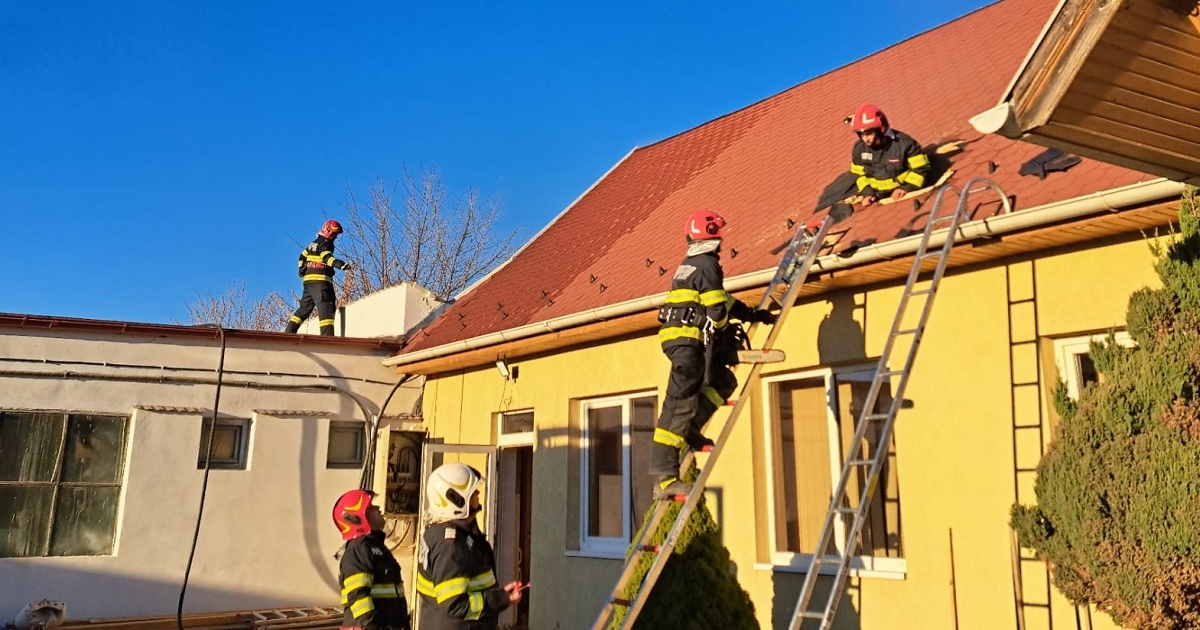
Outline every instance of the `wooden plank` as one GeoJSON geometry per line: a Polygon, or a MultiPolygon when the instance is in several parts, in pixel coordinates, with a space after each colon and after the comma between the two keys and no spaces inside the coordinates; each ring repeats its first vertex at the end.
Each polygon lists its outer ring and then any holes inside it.
{"type": "MultiPolygon", "coordinates": [[[[1140,134],[1140,138],[1131,137],[1130,129],[1098,119],[1090,119],[1073,111],[1070,116],[1060,119],[1056,116],[1051,124],[1039,129],[1039,133],[1052,141],[1056,139],[1155,165],[1166,166],[1183,173],[1200,174],[1200,157],[1193,153],[1173,152],[1150,141],[1149,132],[1140,134]]],[[[1181,140],[1169,139],[1171,145],[1181,145],[1181,140]]]]}
{"type": "Polygon", "coordinates": [[[1116,25],[1105,33],[1103,41],[1104,45],[1112,45],[1125,50],[1134,55],[1143,56],[1161,63],[1186,71],[1200,62],[1196,53],[1191,50],[1188,39],[1175,34],[1168,29],[1150,28],[1148,32],[1142,32],[1134,25],[1123,27],[1116,25]]]}
{"type": "Polygon", "coordinates": [[[1145,113],[1149,112],[1167,121],[1180,123],[1200,130],[1200,112],[1195,107],[1200,101],[1200,92],[1194,92],[1142,76],[1102,62],[1097,61],[1090,64],[1080,75],[1082,80],[1077,82],[1063,100],[1080,97],[1104,100],[1145,113]]]}

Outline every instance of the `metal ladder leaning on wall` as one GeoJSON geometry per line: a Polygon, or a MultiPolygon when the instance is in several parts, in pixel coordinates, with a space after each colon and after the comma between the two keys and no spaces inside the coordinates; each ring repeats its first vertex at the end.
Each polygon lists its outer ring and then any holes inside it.
{"type": "Polygon", "coordinates": [[[805,624],[825,630],[831,627],[850,568],[850,563],[887,455],[896,416],[902,404],[907,381],[930,313],[936,291],[945,272],[950,251],[953,246],[961,225],[970,213],[967,203],[971,193],[993,190],[999,198],[1005,213],[1011,212],[1011,203],[998,186],[986,178],[977,177],[967,181],[961,192],[951,185],[942,185],[933,201],[891,329],[886,341],[867,397],[858,420],[851,446],[845,458],[840,479],[832,494],[831,502],[788,630],[800,630],[805,624]],[[837,567],[829,593],[821,608],[810,610],[814,593],[821,567],[837,567]],[[850,522],[843,545],[836,546],[837,554],[825,555],[815,552],[829,549],[834,533],[836,519],[849,517],[850,522]],[[898,338],[911,337],[901,368],[889,368],[898,338]],[[886,412],[874,412],[883,383],[892,383],[893,377],[896,381],[886,412]],[[864,479],[857,506],[850,506],[848,488],[852,478],[864,479]],[[950,190],[959,195],[952,214],[942,212],[945,195],[950,190]],[[918,321],[913,325],[904,320],[911,301],[916,301],[920,310],[918,321]],[[929,252],[932,234],[942,228],[946,229],[944,240],[936,250],[929,252]],[[872,451],[866,438],[869,427],[883,422],[875,438],[876,448],[872,451]],[[920,283],[918,279],[930,260],[935,261],[930,278],[920,283]],[[865,470],[865,478],[859,475],[865,470]]]}
{"type": "MultiPolygon", "coordinates": [[[[622,572],[609,598],[592,626],[592,630],[606,630],[620,608],[627,611],[618,628],[625,630],[632,628],[699,500],[703,496],[706,481],[724,446],[747,399],[744,395],[747,384],[753,382],[761,368],[762,363],[755,363],[746,377],[741,379],[731,411],[708,457],[676,517],[673,525],[661,545],[649,544],[668,510],[677,501],[657,500],[652,515],[642,527],[640,537],[631,548],[622,572]],[[648,553],[656,555],[637,592],[630,599],[622,596],[643,555],[648,553]]],[[[770,349],[778,334],[787,312],[798,297],[799,292],[824,245],[824,241],[834,221],[828,214],[815,232],[809,232],[805,224],[800,224],[786,245],[775,273],[758,305],[760,309],[775,307],[779,309],[776,321],[762,345],[762,349],[770,349]]],[[[695,454],[689,450],[680,466],[684,471],[689,469],[695,454]]]]}

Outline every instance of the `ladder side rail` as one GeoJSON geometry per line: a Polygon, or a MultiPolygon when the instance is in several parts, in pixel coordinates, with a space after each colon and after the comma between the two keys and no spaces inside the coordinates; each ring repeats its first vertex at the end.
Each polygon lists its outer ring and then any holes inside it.
{"type": "MultiPolygon", "coordinates": [[[[880,356],[870,390],[856,427],[853,448],[860,450],[868,422],[865,417],[874,408],[897,336],[896,331],[901,329],[909,298],[920,274],[922,256],[926,251],[947,191],[959,191],[948,183],[938,190],[932,205],[926,227],[922,234],[891,329],[880,356]]],[[[819,573],[816,565],[825,563],[824,551],[831,541],[838,509],[847,498],[846,490],[850,475],[857,466],[851,464],[852,457],[847,457],[843,463],[842,472],[836,490],[832,493],[830,506],[808,571],[791,621],[790,630],[798,630],[813,596],[819,573]]],[[[831,593],[831,600],[840,589],[851,555],[847,548],[853,539],[848,537],[836,556],[842,559],[831,593]]],[[[900,397],[894,395],[893,402],[900,397]]]]}
{"type": "MultiPolygon", "coordinates": [[[[761,364],[754,364],[746,378],[739,386],[738,397],[724,425],[705,466],[701,467],[691,493],[676,517],[675,523],[663,541],[638,591],[634,596],[619,628],[631,628],[672,552],[705,487],[708,476],[734,426],[746,399],[743,393],[748,384],[754,381],[761,369],[761,364]]],[[[770,305],[774,288],[782,282],[788,285],[781,300],[780,311],[763,347],[769,347],[777,336],[784,317],[793,304],[799,289],[806,280],[832,223],[832,219],[826,216],[815,235],[806,235],[806,225],[800,225],[789,244],[789,251],[781,261],[759,304],[759,309],[770,305]],[[807,246],[800,262],[796,263],[796,247],[807,246]],[[788,280],[789,271],[796,273],[796,277],[788,280]],[[793,264],[799,264],[795,270],[788,270],[793,264]]],[[[671,502],[660,501],[635,548],[626,561],[625,567],[610,597],[593,626],[592,630],[602,630],[611,619],[613,610],[613,599],[625,589],[641,556],[645,552],[642,548],[652,539],[671,502]]],[[[694,455],[690,450],[685,456],[681,467],[688,468],[694,455]]]]}
{"type": "MultiPolygon", "coordinates": [[[[931,311],[934,297],[946,268],[949,255],[966,212],[967,201],[971,192],[993,189],[1003,201],[1006,210],[1010,208],[1008,200],[995,184],[984,178],[976,178],[969,181],[960,195],[945,238],[940,247],[938,263],[933,272],[918,323],[913,333],[913,339],[908,349],[904,367],[898,373],[898,382],[887,417],[878,437],[878,446],[872,456],[867,481],[864,485],[845,543],[846,550],[856,542],[866,521],[865,516],[876,489],[885,456],[889,451],[879,446],[888,444],[894,429],[894,425],[920,341],[931,311]],[[985,188],[972,189],[971,185],[978,180],[985,182],[985,188]]],[[[847,552],[840,556],[842,561],[821,620],[822,630],[828,627],[843,594],[842,586],[847,576],[851,554],[847,552]]],[[[905,303],[920,272],[920,262],[928,243],[932,230],[928,229],[923,237],[902,299],[905,303]]],[[[936,216],[940,202],[932,209],[927,228],[933,228],[935,222],[946,218],[936,216]]],[[[902,309],[898,314],[889,343],[900,325],[902,309]]],[[[863,421],[871,406],[867,405],[863,410],[859,428],[865,425],[863,421]]],[[[856,429],[856,448],[861,448],[862,442],[856,429]]]]}

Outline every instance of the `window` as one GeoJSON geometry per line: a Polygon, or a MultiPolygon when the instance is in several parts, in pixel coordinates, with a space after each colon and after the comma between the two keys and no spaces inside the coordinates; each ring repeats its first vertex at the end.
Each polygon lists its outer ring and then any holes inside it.
{"type": "Polygon", "coordinates": [[[211,446],[209,454],[209,469],[230,469],[243,470],[247,468],[249,434],[251,424],[249,419],[235,419],[221,418],[214,421],[210,418],[205,418],[202,423],[199,447],[198,468],[203,469],[205,465],[204,447],[208,443],[210,431],[212,436],[211,446]]]}
{"type": "Polygon", "coordinates": [[[330,421],[328,435],[327,458],[327,468],[358,468],[363,465],[365,454],[365,423],[353,421],[330,421]]]}
{"type": "Polygon", "coordinates": [[[651,506],[652,480],[649,474],[649,458],[657,414],[657,396],[644,394],[587,401],[582,404],[580,417],[581,431],[581,551],[622,557],[633,535],[641,525],[643,514],[651,506]]]}
{"type": "MultiPolygon", "coordinates": [[[[768,380],[766,391],[771,418],[769,425],[772,506],[773,563],[785,567],[808,569],[847,456],[853,445],[853,436],[874,377],[874,368],[828,370],[768,380]]],[[[853,542],[852,569],[890,573],[904,571],[898,482],[894,438],[883,447],[889,449],[860,534],[853,542]]],[[[845,515],[835,521],[834,535],[825,553],[833,554],[846,549],[846,537],[854,515],[845,515]]],[[[856,507],[866,480],[865,467],[859,467],[857,475],[848,480],[847,495],[848,507],[856,507]]],[[[890,387],[884,384],[872,412],[886,412],[891,402],[890,387]]],[[[882,424],[867,433],[868,452],[861,455],[870,458],[880,446],[878,437],[882,424]]]]}
{"type": "Polygon", "coordinates": [[[0,557],[83,556],[112,554],[114,544],[118,504],[125,460],[126,418],[83,414],[0,412],[0,557]]]}
{"type": "Polygon", "coordinates": [[[534,411],[522,411],[520,412],[504,412],[499,414],[498,421],[498,445],[523,445],[531,443],[533,437],[534,423],[534,411]]]}
{"type": "MultiPolygon", "coordinates": [[[[1055,355],[1059,378],[1067,385],[1069,397],[1077,400],[1084,386],[1100,381],[1100,377],[1089,355],[1090,344],[1094,341],[1103,342],[1107,340],[1108,334],[1095,335],[1058,339],[1054,341],[1055,355]]],[[[1135,344],[1126,332],[1121,331],[1114,334],[1117,344],[1130,348],[1135,344]]]]}

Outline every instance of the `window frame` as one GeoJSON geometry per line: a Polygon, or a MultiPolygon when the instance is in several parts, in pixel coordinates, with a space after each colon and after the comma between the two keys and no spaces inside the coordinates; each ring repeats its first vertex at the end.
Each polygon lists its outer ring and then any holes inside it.
{"type": "Polygon", "coordinates": [[[207,442],[205,434],[206,425],[211,424],[215,427],[235,428],[237,437],[234,456],[231,460],[209,461],[208,470],[248,470],[252,425],[251,418],[214,418],[207,416],[201,419],[199,442],[197,449],[197,470],[205,470],[205,460],[210,458],[211,453],[203,453],[207,442]]]}
{"type": "Polygon", "coordinates": [[[366,423],[362,421],[350,420],[328,420],[326,435],[327,441],[325,469],[357,469],[362,468],[365,462],[367,441],[366,436],[366,423]],[[354,433],[356,458],[348,460],[334,460],[331,453],[335,434],[340,435],[354,433]]]}
{"type": "Polygon", "coordinates": [[[497,446],[523,446],[532,444],[536,419],[534,409],[526,409],[500,412],[496,413],[497,446]],[[504,424],[506,418],[526,415],[530,416],[530,429],[526,431],[506,431],[504,424]]]}
{"type": "MultiPolygon", "coordinates": [[[[826,424],[828,433],[831,488],[837,489],[844,463],[842,452],[841,429],[837,413],[839,408],[837,375],[870,373],[872,381],[879,364],[872,363],[832,367],[827,367],[762,377],[759,393],[764,411],[765,457],[768,532],[770,565],[774,570],[783,572],[808,573],[815,554],[779,550],[777,520],[778,509],[777,502],[779,482],[774,472],[776,462],[775,445],[777,426],[781,420],[772,399],[775,386],[786,382],[820,379],[824,381],[826,400],[826,424]]],[[[895,558],[866,555],[850,556],[849,568],[851,576],[904,579],[907,571],[907,560],[904,556],[895,558]]],[[[843,519],[835,519],[833,541],[840,553],[845,553],[846,543],[846,524],[843,519]]],[[[837,567],[823,563],[817,568],[820,575],[834,575],[837,567]]],[[[826,504],[823,519],[829,514],[826,504]]]]}
{"type": "MultiPolygon", "coordinates": [[[[1057,379],[1062,381],[1066,384],[1069,398],[1077,401],[1083,384],[1080,368],[1077,357],[1088,353],[1092,342],[1097,341],[1103,342],[1108,339],[1110,332],[1087,335],[1080,335],[1053,339],[1054,354],[1057,373],[1057,379]],[[1067,365],[1071,366],[1070,370],[1065,369],[1067,365]]],[[[1117,344],[1129,348],[1137,346],[1125,330],[1116,330],[1112,332],[1117,344]]]]}
{"type": "Polygon", "coordinates": [[[61,417],[63,423],[60,433],[54,467],[49,481],[14,480],[10,481],[0,481],[0,486],[13,487],[50,487],[50,501],[47,509],[49,513],[45,523],[45,541],[36,555],[12,556],[0,555],[0,561],[11,558],[96,557],[112,557],[116,555],[128,470],[132,429],[131,417],[126,415],[96,412],[75,412],[56,410],[0,410],[0,415],[49,416],[61,417]],[[110,538],[108,551],[97,554],[78,554],[54,553],[55,531],[60,503],[64,496],[63,488],[115,488],[116,494],[112,518],[109,527],[110,538]],[[114,481],[95,481],[65,480],[64,476],[73,420],[88,417],[122,421],[120,451],[115,458],[114,481]]]}
{"type": "Polygon", "coordinates": [[[626,394],[591,398],[579,401],[579,511],[579,555],[589,557],[612,558],[620,559],[624,557],[634,533],[633,495],[631,486],[634,482],[633,457],[633,422],[634,400],[648,398],[653,399],[653,409],[658,410],[660,405],[659,392],[654,389],[626,394]],[[622,537],[609,537],[593,536],[588,533],[590,500],[589,479],[589,459],[590,438],[588,428],[589,411],[593,409],[621,407],[622,413],[621,423],[622,477],[622,537]]]}

